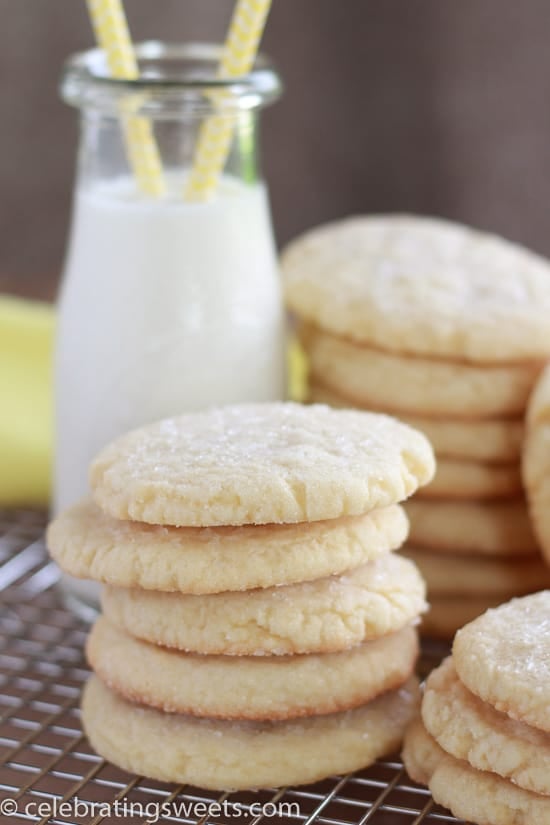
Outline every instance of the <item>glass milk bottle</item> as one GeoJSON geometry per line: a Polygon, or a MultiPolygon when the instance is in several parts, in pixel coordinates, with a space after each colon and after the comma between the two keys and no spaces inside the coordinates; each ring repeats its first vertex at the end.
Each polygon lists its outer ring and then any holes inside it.
{"type": "MultiPolygon", "coordinates": [[[[171,46],[149,42],[137,48],[141,75],[138,81],[111,80],[99,49],[79,55],[68,61],[62,83],[63,99],[81,110],[81,140],[72,224],[60,297],[55,368],[55,453],[54,506],[56,513],[88,493],[87,473],[90,460],[106,443],[124,431],[165,416],[199,410],[214,404],[282,399],[285,394],[285,323],[267,191],[260,175],[257,144],[259,112],[280,95],[280,79],[262,57],[251,74],[233,81],[215,80],[221,49],[204,45],[171,46]],[[191,202],[183,197],[201,124],[215,109],[233,122],[231,150],[214,194],[207,202],[191,202]],[[121,119],[129,113],[149,120],[162,161],[162,192],[153,196],[143,193],[129,163],[121,119]]],[[[92,599],[89,585],[79,592],[92,599]]]]}

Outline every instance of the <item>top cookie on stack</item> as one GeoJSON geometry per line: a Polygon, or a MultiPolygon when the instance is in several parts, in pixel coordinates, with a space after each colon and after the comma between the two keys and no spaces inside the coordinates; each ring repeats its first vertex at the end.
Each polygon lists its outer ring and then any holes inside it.
{"type": "Polygon", "coordinates": [[[429,630],[447,635],[475,615],[468,580],[478,581],[475,611],[531,589],[532,580],[546,581],[523,495],[520,464],[525,409],[544,360],[549,357],[550,265],[543,259],[502,239],[444,221],[417,217],[357,217],[314,229],[292,243],[281,256],[287,303],[298,317],[300,335],[309,360],[310,376],[309,399],[337,405],[393,413],[429,435],[439,460],[435,480],[423,490],[408,512],[411,523],[409,552],[425,575],[435,609],[427,619],[429,630]],[[510,538],[503,515],[511,502],[521,528],[510,538]],[[500,584],[480,593],[482,565],[488,566],[486,577],[500,584]],[[443,590],[438,571],[451,564],[450,553],[455,555],[443,590]],[[460,541],[456,542],[456,523],[460,524],[460,541]],[[481,522],[484,528],[482,539],[477,528],[481,522]]]}
{"type": "Polygon", "coordinates": [[[387,416],[333,410],[321,405],[312,408],[290,403],[236,406],[164,421],[129,433],[101,452],[92,465],[90,477],[94,498],[103,511],[113,517],[163,525],[204,527],[308,522],[361,514],[404,500],[432,478],[434,465],[430,444],[420,433],[387,416]]]}
{"type": "Polygon", "coordinates": [[[404,216],[374,216],[353,218],[312,230],[287,247],[282,259],[288,305],[300,318],[334,334],[390,352],[487,364],[510,363],[548,358],[550,351],[548,320],[550,311],[549,266],[545,260],[505,240],[442,220],[404,216]]]}

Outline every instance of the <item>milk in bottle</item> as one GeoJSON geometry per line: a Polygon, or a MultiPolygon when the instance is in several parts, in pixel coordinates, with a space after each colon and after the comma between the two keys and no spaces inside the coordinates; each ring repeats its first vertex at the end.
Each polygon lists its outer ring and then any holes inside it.
{"type": "MultiPolygon", "coordinates": [[[[88,463],[105,444],[123,432],[162,417],[225,403],[282,399],[285,394],[285,323],[267,191],[258,171],[256,131],[259,107],[278,96],[279,82],[273,71],[262,64],[246,78],[224,89],[228,114],[236,122],[232,152],[213,198],[203,203],[187,202],[183,195],[198,129],[213,106],[210,86],[220,54],[213,46],[166,47],[159,43],[139,46],[142,80],[121,82],[107,79],[99,51],[88,52],[69,61],[63,83],[64,98],[82,109],[82,138],[71,230],[60,297],[55,366],[55,454],[54,507],[57,512],[88,494],[88,463]],[[136,83],[140,113],[152,121],[164,165],[165,193],[154,198],[140,192],[126,158],[120,121],[121,104],[136,83]]],[[[70,592],[92,603],[96,594],[90,583],[69,583],[70,592]]]]}
{"type": "Polygon", "coordinates": [[[263,183],[247,184],[225,176],[216,199],[201,205],[182,201],[182,177],[175,174],[168,178],[169,194],[159,203],[137,194],[131,177],[84,187],[77,194],[63,288],[60,296],[56,364],[56,408],[55,509],[60,511],[88,492],[87,467],[97,451],[120,433],[163,416],[201,409],[217,403],[282,399],[285,389],[284,352],[284,319],[267,196],[263,183]]]}

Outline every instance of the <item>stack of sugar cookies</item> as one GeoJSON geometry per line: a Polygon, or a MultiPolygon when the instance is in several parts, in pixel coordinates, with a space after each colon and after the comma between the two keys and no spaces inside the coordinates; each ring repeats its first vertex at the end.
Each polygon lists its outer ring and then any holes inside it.
{"type": "Polygon", "coordinates": [[[426,433],[434,446],[438,462],[435,480],[406,508],[412,525],[406,553],[418,564],[427,581],[431,610],[424,623],[426,633],[447,636],[489,607],[540,588],[550,577],[540,558],[523,493],[520,462],[526,404],[544,360],[550,357],[550,265],[540,258],[501,239],[446,222],[426,218],[393,216],[354,218],[315,229],[292,243],[281,257],[288,306],[298,317],[300,335],[310,363],[309,399],[337,406],[390,412],[426,433]]]}
{"type": "Polygon", "coordinates": [[[414,564],[392,552],[406,539],[408,521],[399,503],[431,480],[435,467],[432,449],[423,434],[387,416],[288,403],[228,407],[164,421],[130,433],[104,449],[91,467],[91,481],[95,502],[85,501],[62,514],[48,529],[48,545],[53,556],[67,573],[104,582],[103,613],[90,634],[86,652],[96,675],[88,682],[83,699],[83,723],[95,750],[121,767],[156,778],[218,789],[238,789],[312,782],[335,772],[355,770],[396,749],[418,706],[418,686],[413,674],[418,650],[416,624],[425,607],[425,585],[414,564]]]}
{"type": "Polygon", "coordinates": [[[406,735],[403,757],[408,772],[415,781],[428,785],[435,800],[451,810],[456,817],[481,825],[550,825],[550,594],[549,590],[514,600],[481,616],[456,634],[452,655],[428,677],[422,702],[421,719],[412,724],[406,735]]]}

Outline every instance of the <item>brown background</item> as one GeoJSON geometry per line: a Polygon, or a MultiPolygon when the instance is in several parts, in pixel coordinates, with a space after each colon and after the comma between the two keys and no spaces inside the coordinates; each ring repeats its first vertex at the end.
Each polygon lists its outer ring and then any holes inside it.
{"type": "MultiPolygon", "coordinates": [[[[275,0],[264,45],[279,66],[288,85],[285,99],[264,116],[264,166],[271,188],[277,234],[281,243],[310,225],[353,212],[406,210],[443,215],[494,230],[550,255],[550,2],[541,0],[275,0]]],[[[69,52],[92,45],[84,0],[0,0],[0,193],[0,290],[52,295],[62,260],[69,211],[77,131],[75,113],[59,102],[56,87],[62,61],[69,52]]],[[[222,39],[232,7],[232,0],[125,0],[134,38],[222,39]]]]}

